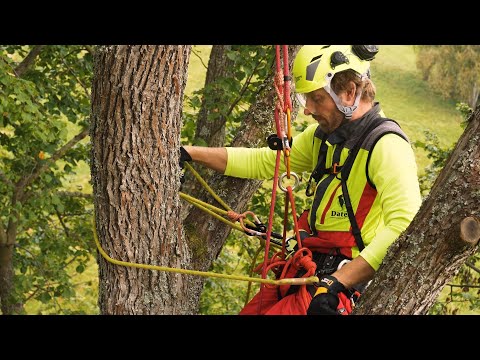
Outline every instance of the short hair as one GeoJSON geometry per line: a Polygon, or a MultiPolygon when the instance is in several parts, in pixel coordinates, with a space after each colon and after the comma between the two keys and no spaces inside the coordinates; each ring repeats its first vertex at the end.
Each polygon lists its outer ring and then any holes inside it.
{"type": "Polygon", "coordinates": [[[335,74],[332,80],[331,85],[332,90],[337,94],[343,91],[348,91],[348,84],[352,81],[354,82],[357,88],[357,94],[361,89],[362,91],[361,101],[372,102],[375,98],[376,92],[376,88],[370,78],[366,78],[363,82],[361,78],[354,70],[349,69],[335,74]]]}

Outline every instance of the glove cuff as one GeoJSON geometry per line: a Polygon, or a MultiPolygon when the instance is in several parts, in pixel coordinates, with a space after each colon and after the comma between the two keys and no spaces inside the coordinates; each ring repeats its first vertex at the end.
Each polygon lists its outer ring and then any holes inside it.
{"type": "Polygon", "coordinates": [[[346,287],[341,283],[335,277],[331,275],[325,275],[320,278],[320,280],[318,284],[318,288],[315,294],[315,296],[320,294],[328,292],[336,295],[340,292],[346,291],[346,287]]]}
{"type": "Polygon", "coordinates": [[[185,149],[182,145],[180,148],[180,157],[181,161],[192,161],[192,157],[190,155],[185,149]]]}

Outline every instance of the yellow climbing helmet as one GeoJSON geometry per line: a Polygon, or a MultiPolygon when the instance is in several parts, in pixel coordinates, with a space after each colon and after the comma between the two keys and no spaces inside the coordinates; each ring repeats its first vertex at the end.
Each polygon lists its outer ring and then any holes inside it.
{"type": "Polygon", "coordinates": [[[349,106],[343,105],[340,99],[331,88],[330,84],[335,74],[345,70],[352,69],[363,79],[369,78],[370,74],[369,70],[371,62],[379,50],[376,45],[305,45],[299,51],[294,61],[292,75],[293,73],[296,96],[300,104],[306,108],[306,94],[316,90],[322,88],[331,96],[339,111],[342,112],[347,120],[351,119],[359,104],[361,96],[361,90],[357,95],[353,105],[349,106]]]}
{"type": "Polygon", "coordinates": [[[349,69],[356,71],[361,76],[368,76],[370,62],[378,52],[378,48],[374,45],[305,45],[299,51],[294,61],[292,74],[294,78],[296,93],[307,93],[330,85],[331,80],[336,73],[349,69]]]}

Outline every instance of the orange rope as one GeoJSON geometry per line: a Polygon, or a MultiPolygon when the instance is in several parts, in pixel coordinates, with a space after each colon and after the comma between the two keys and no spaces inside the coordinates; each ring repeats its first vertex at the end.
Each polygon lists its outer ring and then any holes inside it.
{"type": "Polygon", "coordinates": [[[254,219],[254,223],[261,226],[261,222],[257,216],[251,211],[245,211],[244,213],[240,214],[232,210],[227,211],[227,216],[234,222],[239,221],[241,226],[244,231],[252,235],[257,236],[262,236],[266,235],[266,233],[257,231],[253,229],[247,228],[243,221],[245,218],[246,220],[247,215],[251,215],[254,219]]]}

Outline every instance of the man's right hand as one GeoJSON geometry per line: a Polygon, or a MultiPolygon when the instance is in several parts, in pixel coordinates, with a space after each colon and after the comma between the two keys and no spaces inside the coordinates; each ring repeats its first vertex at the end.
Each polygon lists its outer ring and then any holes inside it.
{"type": "Polygon", "coordinates": [[[180,148],[180,157],[179,164],[182,171],[181,170],[181,175],[180,179],[181,185],[185,182],[185,177],[183,169],[184,169],[184,165],[185,161],[192,161],[192,157],[190,155],[185,149],[182,145],[180,148]]]}

